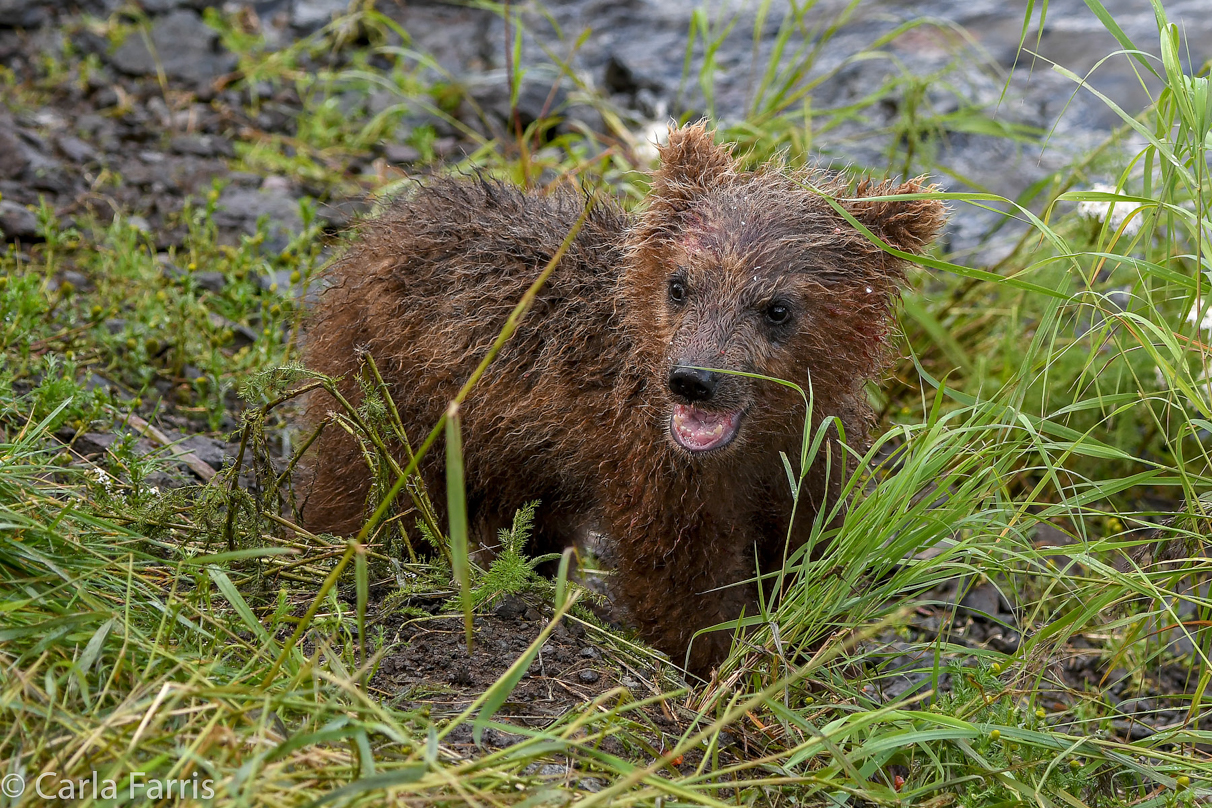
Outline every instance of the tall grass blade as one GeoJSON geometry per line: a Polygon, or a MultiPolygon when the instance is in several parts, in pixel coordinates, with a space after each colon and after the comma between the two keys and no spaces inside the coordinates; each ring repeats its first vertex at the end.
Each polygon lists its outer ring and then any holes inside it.
{"type": "Polygon", "coordinates": [[[446,483],[452,572],[459,588],[463,614],[466,645],[469,656],[473,648],[473,613],[465,488],[459,407],[453,401],[446,413],[446,483]]]}

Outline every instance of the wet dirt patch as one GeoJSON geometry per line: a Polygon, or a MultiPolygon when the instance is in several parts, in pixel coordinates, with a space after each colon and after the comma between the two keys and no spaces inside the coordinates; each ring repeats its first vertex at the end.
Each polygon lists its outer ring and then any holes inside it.
{"type": "MultiPolygon", "coordinates": [[[[501,677],[512,666],[545,627],[551,614],[518,597],[504,598],[491,613],[475,617],[472,652],[468,654],[462,616],[445,614],[423,618],[388,617],[383,621],[389,648],[370,684],[405,708],[426,704],[436,711],[458,713],[501,677]]],[[[601,633],[573,617],[559,623],[539,651],[498,715],[525,726],[541,726],[619,685],[636,690],[658,672],[639,670],[613,657],[593,635],[601,633]]]]}

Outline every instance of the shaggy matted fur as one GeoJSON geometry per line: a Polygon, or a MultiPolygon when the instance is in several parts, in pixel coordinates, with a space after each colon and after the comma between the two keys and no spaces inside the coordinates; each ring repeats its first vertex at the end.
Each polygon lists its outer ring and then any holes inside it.
{"type": "MultiPolygon", "coordinates": [[[[708,374],[674,383],[673,369],[694,366],[741,371],[791,380],[814,392],[814,421],[838,415],[850,446],[863,446],[872,419],[863,385],[878,376],[888,355],[891,309],[905,270],[902,261],[880,250],[805,185],[810,183],[844,199],[843,207],[881,239],[904,252],[921,252],[944,222],[945,208],[935,201],[869,201],[864,197],[921,192],[922,183],[848,186],[846,178],[819,171],[792,174],[775,165],[747,174],[701,124],[672,131],[644,209],[635,217],[601,198],[528,316],[462,408],[468,505],[478,538],[489,542],[525,500],[542,499],[535,550],[557,548],[593,525],[615,541],[619,563],[615,593],[645,637],[680,663],[695,631],[754,609],[756,587],[728,585],[754,577],[755,563],[776,568],[787,546],[792,499],[779,451],[797,458],[805,411],[798,394],[781,385],[734,375],[708,374]],[[674,424],[689,411],[710,426],[728,414],[732,439],[697,452],[675,438],[674,424]]],[[[480,179],[442,180],[398,201],[362,227],[359,239],[331,269],[334,286],[323,295],[311,321],[306,358],[310,367],[332,375],[347,374],[345,389],[354,398],[358,350],[369,350],[383,372],[411,439],[426,435],[495,338],[516,302],[557,250],[583,209],[585,197],[570,189],[529,192],[480,179]]],[[[331,428],[320,441],[305,518],[311,530],[353,531],[365,514],[369,480],[361,453],[347,434],[331,428]]],[[[831,481],[817,462],[790,532],[792,550],[806,541],[814,517],[836,494],[845,454],[834,444],[831,481]]],[[[693,642],[688,668],[704,674],[728,651],[727,632],[716,632],[693,642]]],[[[421,470],[430,490],[443,491],[442,451],[431,451],[421,470]]],[[[330,407],[326,401],[312,401],[313,419],[330,407]]]]}

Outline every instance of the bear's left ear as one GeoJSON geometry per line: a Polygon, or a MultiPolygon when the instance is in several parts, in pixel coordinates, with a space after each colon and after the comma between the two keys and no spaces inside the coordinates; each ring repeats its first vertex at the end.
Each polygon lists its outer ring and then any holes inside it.
{"type": "Polygon", "coordinates": [[[929,193],[938,190],[938,186],[928,185],[925,177],[919,177],[898,186],[890,182],[876,183],[866,180],[859,183],[851,199],[841,201],[842,207],[888,245],[904,252],[922,254],[938,235],[947,219],[948,211],[942,201],[929,199],[907,200],[882,200],[869,198],[896,195],[929,193]]]}
{"type": "Polygon", "coordinates": [[[649,197],[650,209],[660,209],[666,212],[680,212],[693,205],[696,200],[713,190],[717,190],[735,174],[735,161],[728,146],[716,144],[712,132],[707,129],[704,121],[671,130],[667,144],[659,147],[660,165],[654,173],[649,197]]]}

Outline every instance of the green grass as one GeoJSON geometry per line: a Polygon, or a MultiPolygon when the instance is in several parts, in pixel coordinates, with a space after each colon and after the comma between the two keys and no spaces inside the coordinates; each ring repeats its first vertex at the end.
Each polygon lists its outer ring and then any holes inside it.
{"type": "MultiPolygon", "coordinates": [[[[459,492],[427,492],[384,447],[395,433],[389,397],[339,414],[372,448],[384,492],[395,488],[424,529],[383,518],[349,541],[309,534],[275,518],[293,494],[271,455],[293,458],[307,439],[286,429],[291,394],[318,380],[294,366],[301,312],[290,289],[265,289],[256,279],[286,268],[306,287],[319,267],[324,239],[305,206],[306,229],[283,255],[264,255],[258,236],[220,247],[211,219],[217,191],[182,214],[190,236],[166,273],[146,236],[124,219],[63,229],[43,211],[44,244],[0,257],[0,729],[2,774],[114,780],[123,796],[135,770],[147,780],[210,781],[220,805],[385,804],[509,804],[1042,805],[1190,805],[1212,793],[1212,761],[1208,760],[1209,600],[1188,584],[1209,572],[1201,553],[1212,425],[1206,332],[1198,327],[1207,306],[1207,150],[1212,113],[1209,82],[1177,71],[1178,41],[1157,6],[1164,61],[1138,60],[1167,86],[1147,111],[1122,123],[1149,144],[1137,155],[1107,145],[1013,201],[977,192],[946,195],[953,207],[1008,202],[1032,230],[996,267],[965,267],[931,256],[904,299],[905,358],[879,396],[887,423],[852,481],[853,507],[821,560],[802,551],[786,560],[784,595],[745,620],[752,628],[713,681],[688,688],[654,675],[655,694],[617,688],[540,728],[501,723],[499,711],[544,638],[466,709],[405,708],[368,685],[388,637],[374,616],[407,602],[408,586],[381,594],[384,579],[443,594],[450,614],[481,609],[503,592],[527,590],[562,620],[580,622],[613,657],[638,664],[652,656],[593,622],[576,583],[537,581],[520,549],[528,516],[520,514],[508,551],[485,571],[469,560],[459,492]],[[204,488],[154,492],[147,480],[165,460],[141,456],[130,436],[90,463],[72,450],[78,437],[167,412],[190,419],[198,432],[233,433],[260,484],[245,492],[229,469],[204,488]],[[994,585],[1017,614],[1018,643],[969,647],[949,642],[917,609],[960,625],[954,605],[933,603],[935,586],[954,579],[994,585]],[[1079,651],[1183,719],[1143,740],[1125,741],[1116,706],[1097,681],[1083,690],[1056,668],[1079,651]],[[523,736],[514,746],[471,753],[452,739],[492,727],[523,736]],[[1080,216],[1078,204],[1113,202],[1133,218],[1080,216]],[[897,666],[921,674],[916,688],[887,698],[897,666]],[[425,517],[430,496],[451,496],[451,525],[425,517]],[[198,270],[223,272],[223,291],[208,292],[193,279],[198,270]],[[1131,554],[1154,537],[1163,536],[1165,561],[1131,554]],[[1099,171],[1119,178],[1114,191],[1087,190],[1099,171]],[[440,549],[431,562],[410,543],[424,535],[440,549]],[[89,280],[80,289],[57,282],[67,267],[89,280]],[[535,764],[562,764],[573,774],[554,776],[535,764]],[[1191,639],[1190,651],[1170,646],[1177,634],[1191,639]]],[[[294,138],[253,137],[238,144],[236,167],[297,174],[331,189],[366,187],[340,173],[344,157],[363,153],[406,109],[453,110],[457,87],[420,79],[429,61],[374,12],[343,21],[282,53],[268,54],[239,20],[208,16],[240,58],[246,81],[293,87],[308,102],[294,138]],[[401,106],[360,122],[335,114],[334,90],[395,92],[401,106]],[[346,68],[309,73],[298,59],[332,47],[353,52],[346,68]],[[391,70],[372,68],[371,55],[390,59],[391,70]]],[[[918,79],[900,73],[845,110],[813,107],[814,64],[835,28],[809,32],[805,7],[784,19],[777,41],[789,67],[760,69],[748,115],[720,132],[760,161],[782,149],[793,163],[809,159],[817,138],[869,115],[882,97],[902,98],[885,170],[947,172],[934,161],[943,132],[974,130],[1022,140],[1037,134],[1000,126],[972,108],[936,116],[923,102],[927,85],[947,85],[950,73],[918,79]]],[[[562,174],[639,198],[645,185],[623,113],[598,99],[612,139],[562,135],[538,149],[543,122],[509,142],[484,141],[464,163],[522,183],[562,174]]],[[[687,62],[684,86],[697,85],[711,112],[714,48],[733,21],[696,14],[692,35],[708,57],[687,62]]],[[[42,87],[23,87],[13,97],[32,107],[64,70],[53,64],[42,87]]],[[[414,450],[459,427],[455,407],[414,450]]],[[[416,130],[414,145],[431,159],[432,131],[416,130]]],[[[122,796],[99,804],[142,804],[122,796]]]]}

